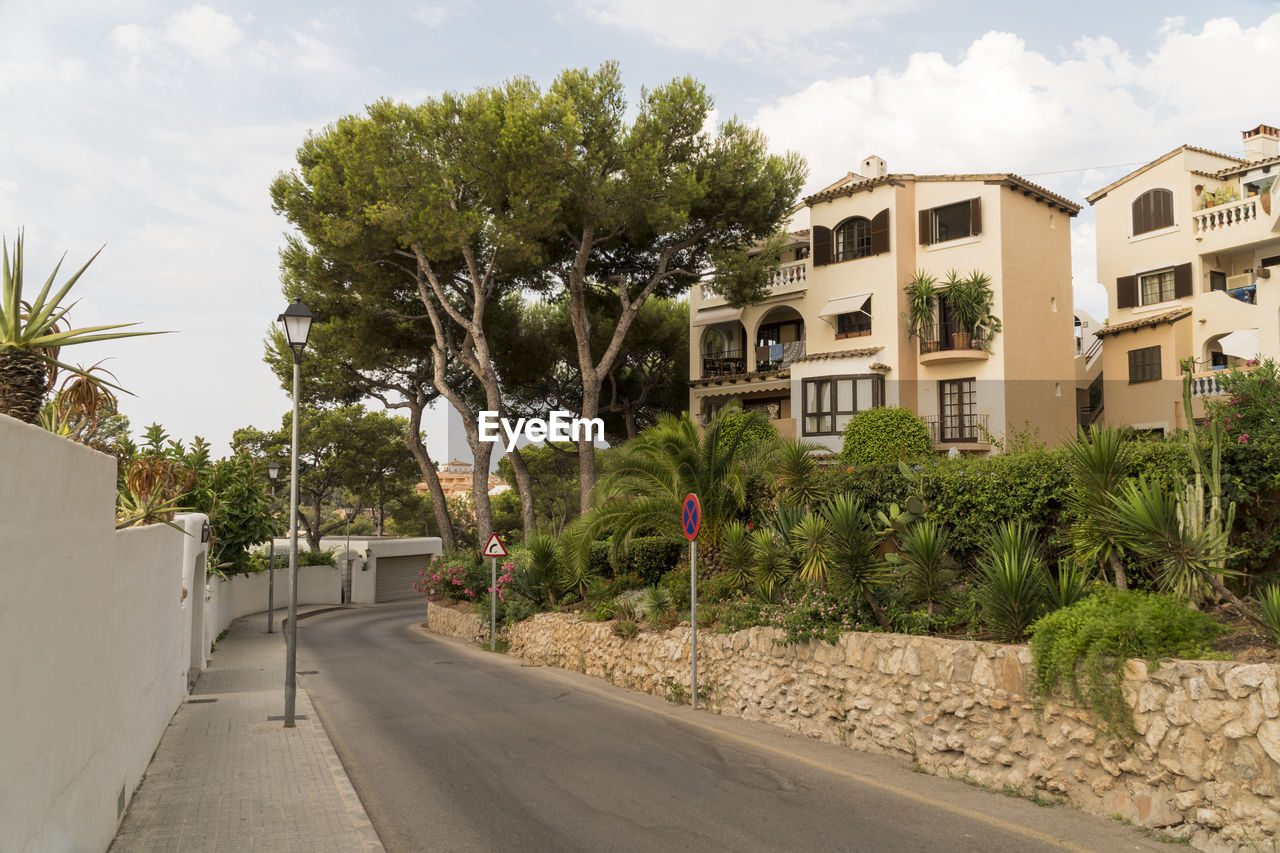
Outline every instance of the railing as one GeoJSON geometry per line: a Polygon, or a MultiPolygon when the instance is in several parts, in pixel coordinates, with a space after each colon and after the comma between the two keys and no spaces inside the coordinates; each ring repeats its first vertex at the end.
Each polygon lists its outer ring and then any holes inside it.
{"type": "Polygon", "coordinates": [[[1078,413],[1077,420],[1080,427],[1087,427],[1099,420],[1102,414],[1104,407],[1101,402],[1095,407],[1082,406],[1078,408],[1078,413]]]}
{"type": "Polygon", "coordinates": [[[986,329],[979,329],[972,332],[954,323],[942,323],[928,326],[923,326],[919,328],[920,342],[920,353],[925,354],[942,351],[963,350],[985,350],[986,338],[986,329]]]}
{"type": "Polygon", "coordinates": [[[779,370],[790,366],[793,361],[805,355],[806,351],[806,341],[798,341],[780,344],[761,346],[757,347],[756,356],[756,371],[761,372],[779,370]]]}
{"type": "Polygon", "coordinates": [[[929,429],[931,440],[934,444],[947,443],[973,443],[986,441],[988,436],[988,414],[971,412],[959,412],[940,415],[925,416],[924,420],[929,429]]]}
{"type": "Polygon", "coordinates": [[[746,354],[738,350],[727,350],[714,355],[707,355],[703,357],[703,378],[746,374],[746,354]]]}
{"type": "Polygon", "coordinates": [[[780,266],[771,279],[771,287],[777,288],[806,281],[806,261],[797,261],[780,266]]]}
{"type": "Polygon", "coordinates": [[[1085,354],[1086,364],[1090,363],[1101,352],[1103,344],[1103,339],[1096,337],[1085,354]]]}
{"type": "MultiPolygon", "coordinates": [[[[1192,396],[1213,396],[1227,393],[1218,379],[1228,371],[1233,369],[1239,372],[1248,372],[1257,369],[1257,363],[1232,368],[1221,366],[1209,370],[1197,369],[1192,374],[1192,396]]],[[[1193,362],[1198,368],[1205,363],[1202,361],[1193,362]]]]}
{"type": "Polygon", "coordinates": [[[1259,218],[1259,197],[1254,196],[1204,209],[1193,213],[1194,233],[1199,234],[1224,229],[1254,221],[1259,218]]]}

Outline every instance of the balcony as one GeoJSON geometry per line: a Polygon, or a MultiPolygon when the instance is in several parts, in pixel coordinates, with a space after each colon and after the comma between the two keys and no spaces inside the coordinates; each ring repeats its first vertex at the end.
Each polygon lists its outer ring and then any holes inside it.
{"type": "Polygon", "coordinates": [[[739,350],[726,350],[714,355],[705,355],[702,360],[703,365],[702,378],[707,378],[742,375],[747,372],[745,352],[739,350]]]}
{"type": "Polygon", "coordinates": [[[966,412],[959,412],[954,414],[938,415],[930,415],[923,418],[928,427],[935,450],[946,450],[953,446],[971,450],[990,450],[988,426],[989,415],[984,413],[966,412]]]}
{"type": "Polygon", "coordinates": [[[802,260],[781,265],[771,278],[771,288],[780,289],[791,285],[804,284],[807,276],[807,261],[802,260]]]}
{"type": "MultiPolygon", "coordinates": [[[[1197,371],[1192,373],[1192,397],[1209,397],[1222,395],[1228,393],[1219,381],[1221,376],[1226,373],[1227,368],[1216,368],[1218,369],[1197,371]]],[[[1240,372],[1247,372],[1256,369],[1257,365],[1234,368],[1240,372]]]]}
{"type": "Polygon", "coordinates": [[[1277,208],[1278,198],[1274,193],[1269,196],[1251,196],[1227,203],[1198,210],[1192,214],[1192,225],[1194,237],[1201,242],[1199,252],[1224,251],[1273,238],[1277,222],[1277,208]],[[1264,206],[1264,197],[1270,204],[1264,206]]]}
{"type": "Polygon", "coordinates": [[[972,332],[952,323],[942,323],[920,327],[920,364],[978,360],[988,360],[991,354],[984,348],[987,341],[985,329],[980,329],[972,332]]]}
{"type": "Polygon", "coordinates": [[[756,372],[766,372],[779,370],[787,368],[797,359],[805,355],[806,351],[806,341],[800,341],[756,347],[756,372]]]}

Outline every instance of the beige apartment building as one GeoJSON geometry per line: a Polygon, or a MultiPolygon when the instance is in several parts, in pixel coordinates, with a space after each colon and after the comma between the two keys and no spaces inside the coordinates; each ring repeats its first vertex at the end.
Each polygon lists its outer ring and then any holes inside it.
{"type": "Polygon", "coordinates": [[[697,285],[690,294],[690,411],[701,421],[732,400],[766,412],[783,435],[803,438],[838,453],[845,424],[858,411],[887,404],[910,408],[928,422],[936,449],[985,452],[1011,430],[1036,429],[1044,442],[1057,443],[1075,433],[1082,353],[1073,338],[1070,225],[1080,206],[1014,174],[922,175],[889,173],[884,161],[872,155],[859,168],[804,201],[791,220],[788,245],[767,299],[739,310],[697,285]],[[1001,331],[987,336],[952,322],[946,304],[937,305],[933,323],[910,335],[905,284],[920,270],[944,281],[952,269],[965,276],[977,269],[990,277],[1001,331]]]}
{"type": "Polygon", "coordinates": [[[1240,158],[1184,144],[1087,197],[1096,210],[1098,274],[1109,293],[1109,322],[1096,333],[1103,339],[1104,417],[1106,422],[1164,433],[1185,427],[1181,400],[1184,365],[1192,368],[1196,415],[1201,414],[1203,399],[1220,392],[1215,373],[1231,366],[1245,367],[1258,356],[1280,356],[1280,200],[1275,176],[1280,169],[1280,129],[1262,125],[1243,133],[1245,156],[1240,158]]]}

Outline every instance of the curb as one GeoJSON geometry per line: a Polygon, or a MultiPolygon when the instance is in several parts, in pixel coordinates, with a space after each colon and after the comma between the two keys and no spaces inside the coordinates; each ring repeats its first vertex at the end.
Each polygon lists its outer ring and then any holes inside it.
{"type": "Polygon", "coordinates": [[[375,829],[337,754],[327,730],[305,688],[298,691],[320,737],[319,749],[327,765],[351,823],[361,837],[361,853],[383,853],[385,849],[379,838],[375,829]]]}
{"type": "MultiPolygon", "coordinates": [[[[340,610],[346,610],[353,609],[351,605],[334,605],[336,606],[325,607],[297,614],[298,621],[317,615],[340,610]]],[[[281,618],[281,630],[284,630],[288,623],[288,617],[281,618]]]]}

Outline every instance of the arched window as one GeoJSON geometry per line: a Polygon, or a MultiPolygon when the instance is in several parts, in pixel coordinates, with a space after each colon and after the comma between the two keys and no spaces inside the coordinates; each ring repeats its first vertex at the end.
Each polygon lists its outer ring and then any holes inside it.
{"type": "Polygon", "coordinates": [[[1139,196],[1132,204],[1133,236],[1156,230],[1174,226],[1173,192],[1167,189],[1152,189],[1139,196]]]}
{"type": "Polygon", "coordinates": [[[839,225],[834,232],[834,244],[833,261],[838,262],[871,255],[871,221],[863,217],[854,217],[839,225]]]}

